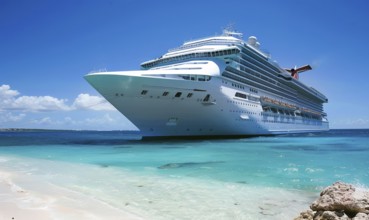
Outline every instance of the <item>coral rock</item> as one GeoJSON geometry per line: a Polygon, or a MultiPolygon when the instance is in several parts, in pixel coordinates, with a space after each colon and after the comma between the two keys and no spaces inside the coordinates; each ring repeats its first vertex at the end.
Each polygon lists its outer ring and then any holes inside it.
{"type": "Polygon", "coordinates": [[[356,188],[349,184],[344,183],[340,182],[337,182],[322,191],[319,198],[310,205],[311,210],[306,211],[301,213],[299,217],[295,218],[295,220],[369,220],[369,191],[360,188],[356,188]]]}
{"type": "Polygon", "coordinates": [[[295,220],[313,220],[314,212],[311,210],[306,210],[308,211],[301,212],[300,214],[301,215],[294,219],[295,220]]]}
{"type": "Polygon", "coordinates": [[[357,213],[364,213],[369,214],[369,193],[362,190],[356,190],[352,185],[339,182],[337,182],[328,187],[320,193],[320,198],[313,203],[310,207],[313,211],[344,211],[350,218],[355,217],[357,213]]]}

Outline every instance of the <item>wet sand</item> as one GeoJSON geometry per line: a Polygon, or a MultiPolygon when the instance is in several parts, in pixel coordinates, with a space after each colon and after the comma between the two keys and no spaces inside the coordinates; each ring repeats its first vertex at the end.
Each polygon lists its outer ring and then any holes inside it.
{"type": "MultiPolygon", "coordinates": [[[[146,219],[155,220],[178,219],[249,219],[278,220],[291,219],[299,214],[313,199],[310,194],[299,190],[287,190],[282,188],[254,186],[246,183],[225,182],[172,176],[164,176],[153,174],[144,174],[110,167],[26,158],[8,157],[0,159],[0,212],[0,219],[31,219],[120,219],[129,220],[146,219]]],[[[147,168],[154,172],[155,168],[147,168]]]]}
{"type": "Polygon", "coordinates": [[[0,219],[8,220],[15,219],[36,219],[40,220],[61,219],[116,219],[139,220],[143,218],[125,211],[117,209],[102,202],[79,193],[75,192],[47,183],[41,181],[23,186],[19,185],[13,181],[20,178],[15,175],[0,170],[0,219]]]}

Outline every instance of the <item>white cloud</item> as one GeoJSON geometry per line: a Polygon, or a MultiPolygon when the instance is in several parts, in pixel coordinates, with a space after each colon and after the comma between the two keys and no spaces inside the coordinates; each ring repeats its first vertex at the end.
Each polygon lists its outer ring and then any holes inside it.
{"type": "Polygon", "coordinates": [[[17,122],[22,120],[22,119],[27,115],[23,113],[19,114],[12,114],[11,112],[7,112],[3,113],[0,112],[0,122],[4,123],[9,122],[17,122]]]}
{"type": "Polygon", "coordinates": [[[123,117],[120,113],[116,112],[112,112],[111,114],[102,112],[94,116],[91,115],[82,119],[78,114],[72,117],[68,116],[63,117],[59,118],[56,116],[47,116],[35,118],[29,120],[30,127],[37,128],[67,129],[90,130],[112,130],[117,129],[122,130],[126,129],[131,130],[138,130],[133,124],[123,117]]]}
{"type": "Polygon", "coordinates": [[[45,111],[70,110],[70,108],[65,102],[68,100],[64,99],[58,99],[54,97],[48,96],[21,96],[15,99],[14,99],[12,103],[11,104],[10,109],[17,109],[27,111],[45,111]]]}
{"type": "Polygon", "coordinates": [[[98,96],[92,96],[88,94],[79,94],[77,98],[75,100],[72,106],[75,109],[84,109],[88,110],[105,111],[114,111],[115,109],[112,105],[103,98],[98,96]]]}
{"type": "Polygon", "coordinates": [[[32,111],[47,111],[66,110],[70,110],[70,107],[66,103],[67,99],[59,99],[49,96],[19,96],[20,93],[18,91],[10,89],[10,85],[2,85],[0,88],[0,110],[9,110],[32,111]]]}
{"type": "Polygon", "coordinates": [[[38,124],[54,124],[50,117],[46,117],[39,119],[35,119],[31,121],[31,123],[38,124]]]}
{"type": "Polygon", "coordinates": [[[73,125],[77,123],[72,119],[72,118],[68,116],[69,117],[64,117],[64,120],[65,124],[68,124],[73,125]]]}
{"type": "Polygon", "coordinates": [[[12,90],[9,85],[2,85],[0,88],[0,110],[10,110],[29,111],[33,112],[46,111],[60,111],[83,110],[106,111],[115,111],[115,108],[103,98],[98,96],[94,96],[87,94],[83,93],[78,95],[71,106],[67,104],[68,100],[66,99],[61,99],[50,96],[20,96],[20,93],[16,90],[12,90]]]}
{"type": "Polygon", "coordinates": [[[3,99],[8,99],[18,95],[19,93],[19,92],[15,90],[11,90],[9,85],[3,85],[1,86],[0,87],[0,98],[3,99]]]}
{"type": "Polygon", "coordinates": [[[20,94],[17,90],[12,89],[10,85],[0,85],[0,127],[13,127],[63,129],[85,129],[100,130],[123,129],[137,129],[131,122],[122,115],[109,103],[103,98],[99,96],[95,96],[84,93],[77,95],[75,99],[69,100],[50,96],[28,96],[20,94]]]}
{"type": "Polygon", "coordinates": [[[85,119],[85,123],[90,124],[98,124],[113,123],[114,121],[114,119],[108,114],[106,114],[102,117],[96,118],[89,118],[85,119]]]}

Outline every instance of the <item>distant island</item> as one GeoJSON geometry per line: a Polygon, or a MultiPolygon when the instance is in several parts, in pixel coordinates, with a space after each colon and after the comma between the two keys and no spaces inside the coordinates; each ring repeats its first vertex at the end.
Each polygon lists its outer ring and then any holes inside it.
{"type": "Polygon", "coordinates": [[[26,128],[0,128],[0,132],[29,132],[44,131],[42,132],[49,131],[73,131],[71,130],[55,129],[42,129],[26,128]]]}
{"type": "MultiPolygon", "coordinates": [[[[46,129],[28,128],[0,128],[0,132],[72,132],[91,131],[96,131],[103,132],[105,131],[93,130],[78,130],[60,129],[46,129]]],[[[135,134],[139,132],[138,130],[108,130],[105,132],[110,132],[114,131],[127,133],[131,133],[135,134]]]]}

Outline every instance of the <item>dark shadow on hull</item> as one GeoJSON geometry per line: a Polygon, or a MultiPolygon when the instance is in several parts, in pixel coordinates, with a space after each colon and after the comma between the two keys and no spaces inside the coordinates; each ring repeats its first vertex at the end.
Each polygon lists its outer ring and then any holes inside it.
{"type": "Polygon", "coordinates": [[[143,136],[141,140],[144,141],[151,141],[170,140],[179,140],[177,141],[186,140],[213,140],[232,139],[236,139],[251,138],[264,136],[275,136],[277,135],[269,134],[267,135],[221,135],[215,136],[211,135],[199,136],[143,136]]]}
{"type": "Polygon", "coordinates": [[[326,131],[316,131],[292,133],[278,134],[270,134],[248,135],[205,135],[183,136],[141,136],[141,141],[159,141],[164,140],[179,141],[188,140],[186,141],[193,140],[219,140],[242,139],[246,138],[263,137],[283,136],[284,137],[288,136],[293,137],[302,137],[314,135],[318,135],[327,134],[328,130],[326,131]]]}

